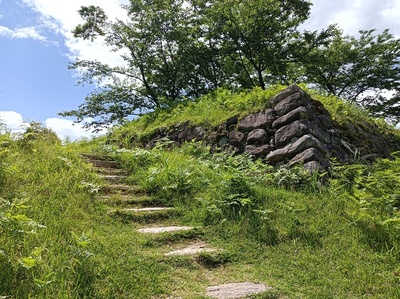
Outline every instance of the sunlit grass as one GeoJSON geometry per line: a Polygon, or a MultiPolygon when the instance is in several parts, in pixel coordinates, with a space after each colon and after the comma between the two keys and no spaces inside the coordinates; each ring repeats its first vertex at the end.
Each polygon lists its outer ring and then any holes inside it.
{"type": "Polygon", "coordinates": [[[291,170],[275,169],[247,156],[231,156],[224,153],[211,155],[208,148],[198,143],[188,143],[179,148],[170,148],[168,144],[162,144],[151,150],[132,148],[120,149],[102,139],[64,145],[39,131],[25,139],[15,140],[6,134],[0,136],[0,295],[12,298],[166,298],[170,297],[205,298],[206,287],[218,283],[249,281],[260,282],[272,286],[274,290],[254,298],[397,298],[400,294],[399,282],[400,224],[400,198],[396,186],[400,186],[399,157],[395,154],[392,160],[379,160],[370,166],[360,164],[335,167],[329,180],[296,168],[291,170]],[[147,224],[109,217],[110,205],[122,205],[117,201],[106,202],[94,199],[101,181],[88,164],[84,163],[78,154],[84,152],[107,153],[124,167],[129,175],[128,181],[147,192],[146,201],[153,197],[160,203],[176,207],[179,212],[158,224],[196,226],[196,231],[147,236],[135,230],[147,224]],[[164,253],[176,247],[200,240],[224,251],[197,257],[165,257],[164,253]]]}

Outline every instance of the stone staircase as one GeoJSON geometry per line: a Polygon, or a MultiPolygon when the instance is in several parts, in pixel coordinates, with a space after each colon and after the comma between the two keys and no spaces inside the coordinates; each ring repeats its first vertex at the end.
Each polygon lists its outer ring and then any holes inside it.
{"type": "MultiPolygon", "coordinates": [[[[181,212],[174,207],[166,205],[163,201],[149,196],[137,186],[130,185],[126,183],[128,175],[126,171],[120,168],[117,162],[113,161],[108,157],[91,154],[81,154],[81,158],[92,165],[94,170],[105,182],[101,189],[100,195],[96,196],[96,200],[101,201],[110,207],[108,212],[108,216],[130,223],[132,221],[141,225],[137,232],[147,235],[151,238],[150,236],[166,234],[177,234],[186,232],[195,237],[190,243],[186,242],[182,242],[183,237],[169,238],[177,243],[172,245],[172,251],[169,245],[164,255],[166,258],[170,256],[177,256],[198,255],[205,252],[218,252],[223,250],[210,247],[203,241],[198,239],[201,234],[201,227],[181,226],[175,223],[181,212]]],[[[262,293],[273,288],[264,285],[248,282],[241,282],[213,286],[209,286],[205,291],[205,295],[211,298],[225,299],[236,298],[244,298],[250,295],[255,294],[262,293]]]]}

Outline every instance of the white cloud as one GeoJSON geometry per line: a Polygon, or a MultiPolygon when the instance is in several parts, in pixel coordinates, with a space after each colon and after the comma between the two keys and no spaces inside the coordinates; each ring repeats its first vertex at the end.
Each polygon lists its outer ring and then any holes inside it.
{"type": "Polygon", "coordinates": [[[80,124],[76,124],[70,120],[58,118],[47,118],[44,123],[45,127],[52,129],[57,135],[60,139],[64,140],[68,137],[72,141],[84,138],[90,138],[96,136],[104,135],[108,131],[104,130],[95,134],[83,128],[80,124]]]}
{"type": "Polygon", "coordinates": [[[30,38],[36,40],[45,41],[46,37],[42,36],[38,31],[37,28],[33,27],[18,28],[13,30],[8,28],[9,27],[1,26],[0,24],[0,36],[4,36],[9,38],[24,39],[28,39],[30,38]]]}
{"type": "MultiPolygon", "coordinates": [[[[93,133],[83,128],[80,124],[76,124],[71,120],[64,119],[58,118],[49,118],[44,121],[43,126],[50,129],[54,131],[61,140],[68,138],[72,141],[78,140],[84,138],[91,138],[97,136],[103,135],[107,132],[106,128],[98,133],[93,133]]],[[[23,117],[20,113],[13,111],[0,111],[0,124],[4,124],[7,131],[14,133],[19,133],[23,132],[28,124],[28,122],[24,121],[23,117]]]]}
{"type": "Polygon", "coordinates": [[[387,28],[396,36],[400,36],[400,21],[397,14],[400,10],[400,0],[356,0],[350,1],[346,0],[326,1],[322,1],[312,0],[313,4],[310,18],[305,22],[304,27],[309,30],[319,30],[326,27],[330,24],[337,23],[347,34],[356,35],[360,29],[371,29],[376,28],[379,32],[387,28]]]}
{"type": "Polygon", "coordinates": [[[0,111],[0,123],[4,124],[7,130],[10,130],[11,132],[18,133],[23,131],[24,122],[23,119],[22,115],[16,112],[12,111],[0,111]]]}
{"type": "Polygon", "coordinates": [[[61,1],[35,0],[23,0],[23,2],[41,15],[39,21],[41,25],[65,37],[65,44],[71,53],[66,53],[69,58],[74,58],[96,60],[113,65],[122,65],[125,63],[118,53],[110,52],[110,48],[104,47],[104,40],[100,38],[92,42],[74,38],[71,32],[77,25],[83,22],[78,12],[81,6],[86,6],[93,5],[102,7],[105,11],[109,19],[123,19],[126,15],[126,11],[121,8],[121,4],[127,4],[129,0],[77,0],[61,1]]]}
{"type": "MultiPolygon", "coordinates": [[[[118,53],[110,52],[110,48],[104,47],[104,42],[101,38],[92,42],[74,38],[71,32],[77,25],[83,22],[78,13],[81,6],[93,5],[102,7],[111,20],[118,18],[123,20],[127,18],[125,9],[121,8],[121,4],[128,4],[130,0],[78,0],[60,1],[38,0],[22,0],[23,3],[31,8],[41,16],[39,19],[40,25],[57,33],[62,34],[65,38],[65,45],[69,50],[68,57],[72,59],[74,58],[96,60],[113,65],[124,65],[125,63],[118,53]]],[[[337,23],[345,32],[353,35],[357,33],[359,29],[366,29],[377,28],[379,32],[386,28],[390,28],[395,35],[400,36],[400,23],[397,12],[400,11],[400,0],[356,0],[350,1],[346,0],[326,1],[322,1],[312,0],[313,4],[310,19],[301,27],[311,30],[319,30],[326,27],[330,24],[337,23]]]]}

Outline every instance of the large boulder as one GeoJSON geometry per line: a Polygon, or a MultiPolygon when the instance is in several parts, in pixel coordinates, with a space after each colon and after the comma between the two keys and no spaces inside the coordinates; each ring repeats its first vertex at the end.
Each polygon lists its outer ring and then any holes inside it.
{"type": "Polygon", "coordinates": [[[295,84],[292,84],[287,88],[273,97],[270,101],[271,106],[274,107],[284,100],[288,97],[297,92],[303,92],[301,88],[295,84]]]}
{"type": "Polygon", "coordinates": [[[290,159],[295,156],[299,153],[306,150],[310,148],[314,148],[321,152],[322,154],[326,155],[328,154],[328,150],[324,144],[316,138],[311,135],[307,134],[293,142],[286,145],[286,146],[277,149],[269,153],[267,157],[267,161],[272,164],[276,164],[276,163],[290,159]]]}
{"type": "Polygon", "coordinates": [[[240,130],[245,132],[249,132],[255,129],[262,128],[270,128],[272,124],[276,117],[276,115],[275,111],[271,109],[267,109],[267,110],[257,113],[251,114],[245,117],[239,124],[239,128],[240,130]]]}
{"type": "Polygon", "coordinates": [[[249,144],[263,145],[264,144],[270,141],[269,140],[267,133],[264,129],[255,129],[248,134],[246,143],[249,144]]]}
{"type": "Polygon", "coordinates": [[[235,146],[239,146],[244,144],[246,141],[246,134],[243,133],[239,131],[235,130],[229,133],[229,143],[235,146]]]}
{"type": "Polygon", "coordinates": [[[278,118],[273,122],[272,127],[274,129],[278,129],[290,123],[300,119],[308,119],[312,116],[312,112],[309,107],[303,106],[301,106],[278,118]]]}
{"type": "Polygon", "coordinates": [[[331,140],[329,132],[323,130],[318,127],[314,124],[307,120],[301,119],[302,120],[297,120],[283,127],[276,131],[275,136],[275,142],[276,146],[281,146],[286,144],[296,137],[300,137],[304,135],[309,133],[318,139],[327,144],[331,143],[331,140]]]}
{"type": "Polygon", "coordinates": [[[274,108],[275,111],[278,116],[281,116],[286,114],[296,108],[307,105],[307,103],[301,91],[299,91],[289,96],[277,104],[274,108]]]}
{"type": "Polygon", "coordinates": [[[329,167],[330,165],[326,158],[325,157],[320,151],[315,148],[309,148],[304,151],[298,154],[293,158],[292,158],[288,164],[290,166],[301,164],[304,164],[308,162],[314,161],[318,162],[320,166],[325,169],[329,167]]]}

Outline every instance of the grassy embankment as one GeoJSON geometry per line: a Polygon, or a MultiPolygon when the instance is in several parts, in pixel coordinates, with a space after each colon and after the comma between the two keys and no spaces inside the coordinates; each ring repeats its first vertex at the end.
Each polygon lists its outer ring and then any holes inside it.
{"type": "MultiPolygon", "coordinates": [[[[0,295],[9,298],[162,298],[170,295],[185,298],[204,298],[206,286],[218,283],[240,281],[257,281],[273,286],[274,290],[256,298],[400,298],[400,292],[400,194],[400,155],[393,160],[381,160],[371,165],[336,166],[329,181],[322,183],[319,175],[310,175],[298,169],[288,170],[272,168],[245,156],[232,157],[225,154],[210,155],[206,146],[191,142],[180,148],[168,149],[162,145],[152,150],[133,148],[122,150],[100,138],[92,141],[62,145],[46,131],[28,133],[21,139],[15,140],[6,132],[0,137],[0,295]],[[129,171],[129,182],[140,187],[153,197],[177,208],[181,213],[165,223],[202,226],[192,232],[147,236],[135,232],[144,224],[118,220],[107,216],[108,206],[94,198],[103,183],[79,157],[77,153],[90,151],[110,155],[129,171]],[[165,257],[162,253],[175,244],[188,242],[193,239],[201,239],[225,251],[192,257],[165,257]]],[[[193,122],[212,125],[231,116],[260,109],[277,90],[269,92],[256,91],[240,96],[222,92],[207,97],[197,103],[150,115],[116,130],[111,138],[128,148],[128,141],[149,134],[157,127],[188,120],[193,122]]],[[[365,119],[362,111],[331,98],[319,96],[335,118],[343,122],[347,117],[365,119]]],[[[382,122],[373,120],[386,129],[382,122]]]]}

